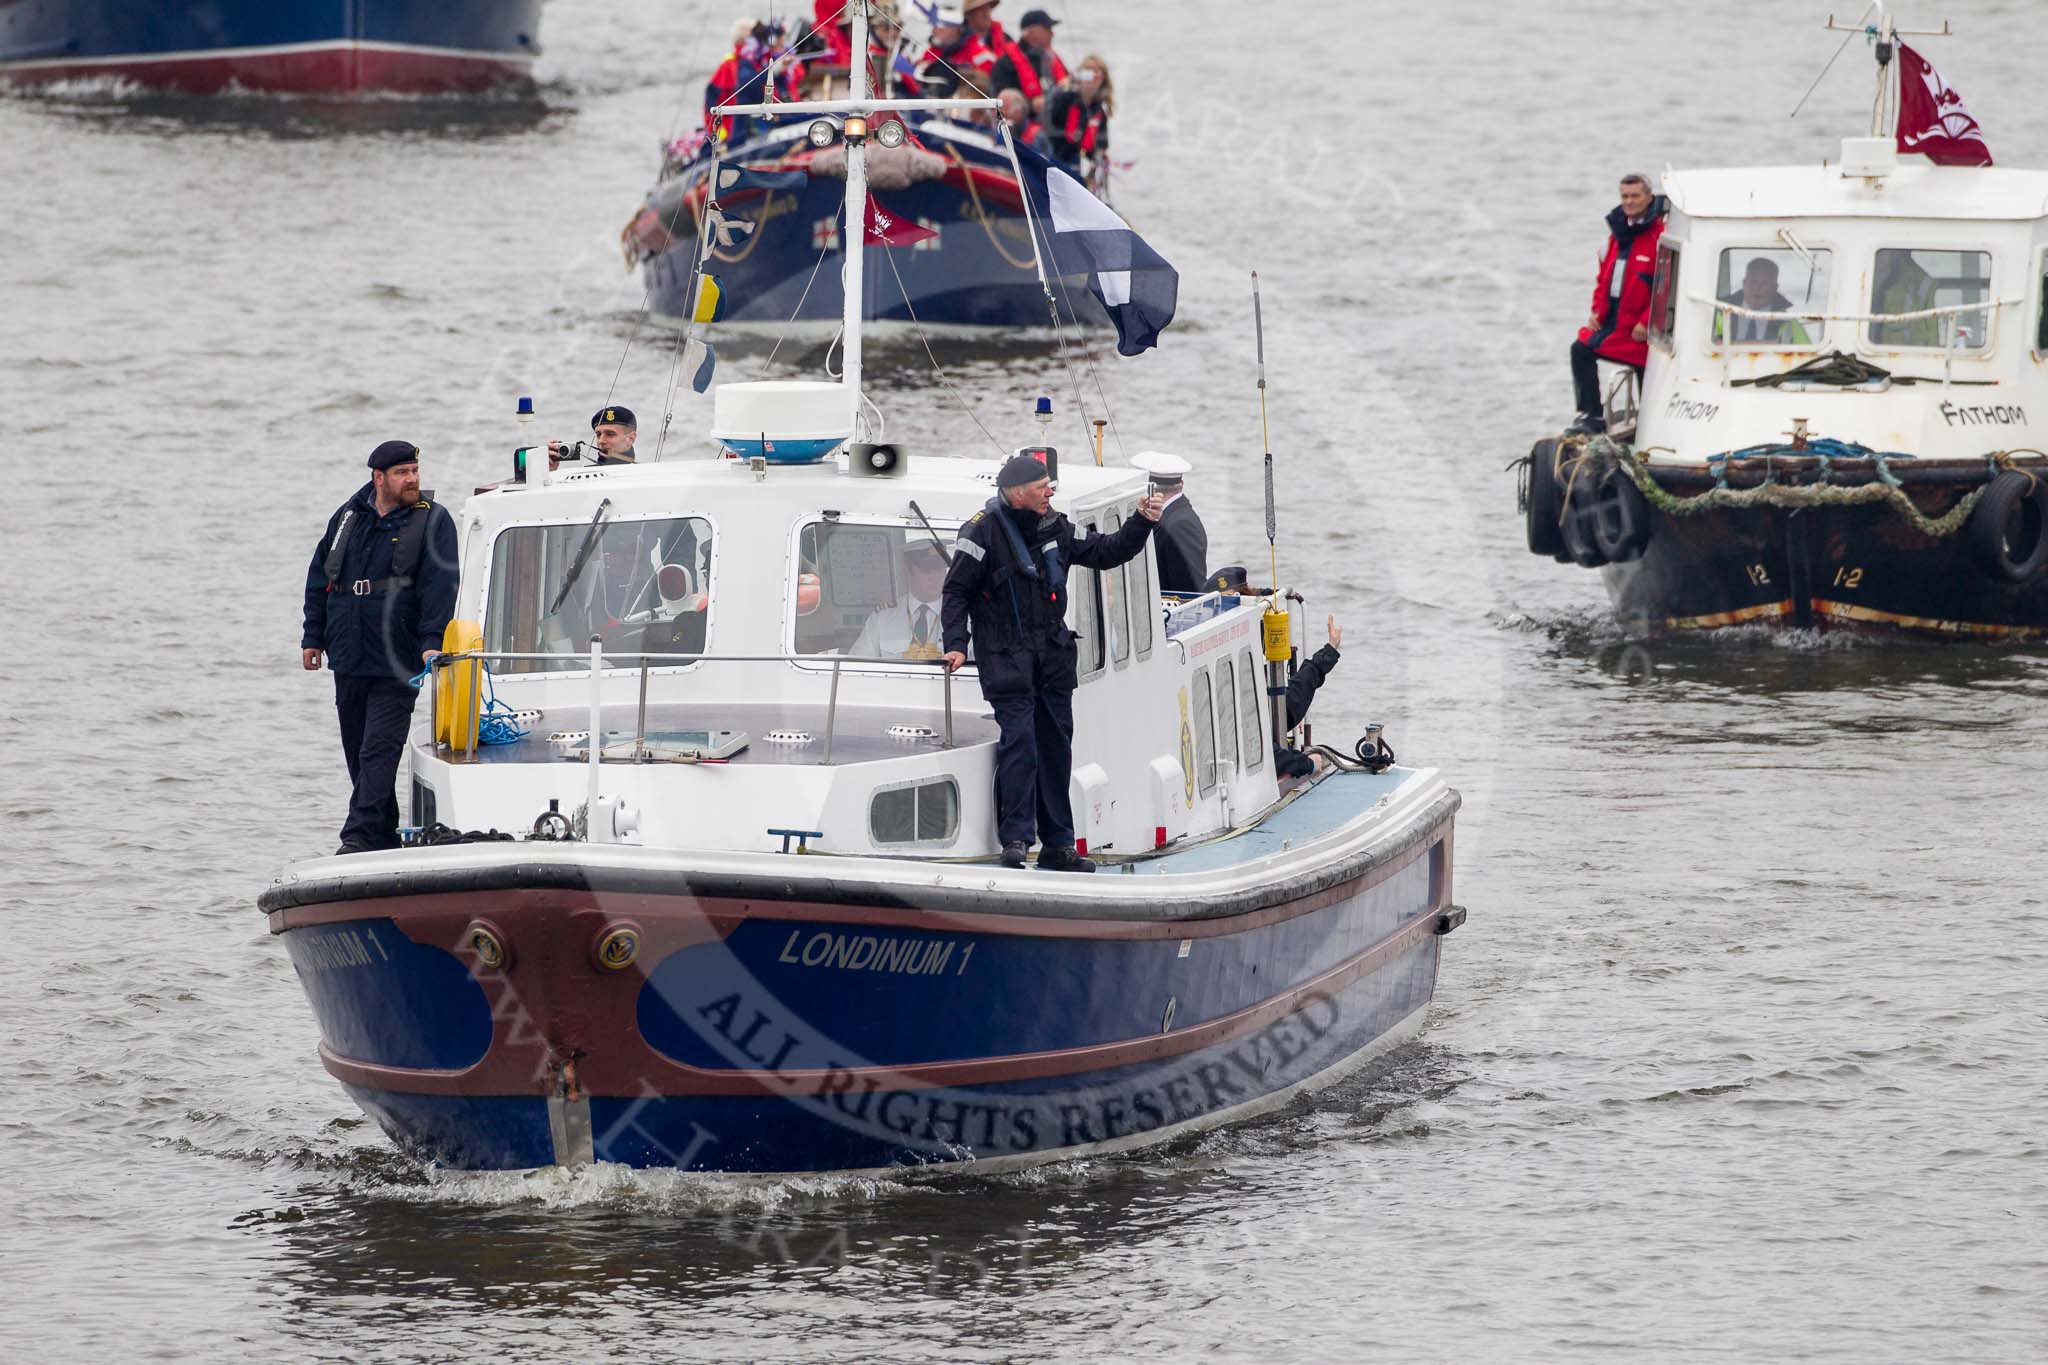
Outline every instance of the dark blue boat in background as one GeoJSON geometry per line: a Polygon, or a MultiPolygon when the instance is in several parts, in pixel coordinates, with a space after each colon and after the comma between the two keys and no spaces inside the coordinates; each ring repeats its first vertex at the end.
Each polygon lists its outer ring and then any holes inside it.
{"type": "Polygon", "coordinates": [[[206,95],[228,89],[329,95],[376,91],[423,94],[472,92],[531,80],[542,0],[211,0],[203,5],[160,0],[0,0],[0,82],[25,86],[91,78],[118,78],[160,88],[206,95]]]}
{"type": "MultiPolygon", "coordinates": [[[[871,319],[969,326],[1048,327],[1054,324],[1037,271],[1019,185],[1007,154],[991,131],[950,118],[910,115],[911,141],[899,148],[868,147],[869,189],[878,211],[894,221],[935,235],[880,253],[864,273],[864,315],[871,319]]],[[[844,310],[838,258],[843,224],[844,145],[814,151],[805,138],[808,121],[796,120],[761,132],[723,153],[724,164],[771,170],[805,170],[810,176],[801,189],[728,193],[719,197],[720,212],[758,225],[731,244],[710,243],[708,270],[721,281],[726,321],[780,323],[791,321],[836,322],[844,310]]],[[[644,271],[651,315],[673,323],[685,319],[702,226],[699,218],[715,161],[708,153],[691,162],[669,165],[621,236],[629,260],[644,271]]],[[[1085,272],[1065,275],[1047,261],[1060,323],[1105,323],[1107,317],[1087,290],[1085,272]]]]}

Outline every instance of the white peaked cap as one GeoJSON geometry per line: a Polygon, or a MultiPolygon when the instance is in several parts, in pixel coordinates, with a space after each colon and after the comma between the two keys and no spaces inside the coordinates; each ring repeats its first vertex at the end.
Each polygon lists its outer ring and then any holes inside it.
{"type": "Polygon", "coordinates": [[[1184,457],[1168,453],[1147,451],[1141,453],[1131,460],[1132,467],[1141,470],[1156,479],[1167,481],[1183,480],[1193,467],[1184,457]]]}

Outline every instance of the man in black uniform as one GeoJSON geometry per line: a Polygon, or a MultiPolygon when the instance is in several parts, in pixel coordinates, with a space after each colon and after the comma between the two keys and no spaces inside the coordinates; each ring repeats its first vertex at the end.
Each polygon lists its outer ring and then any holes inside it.
{"type": "Polygon", "coordinates": [[[1072,760],[1072,694],[1077,682],[1076,635],[1066,627],[1066,573],[1072,564],[1105,571],[1140,555],[1160,510],[1160,498],[1150,493],[1138,504],[1139,513],[1112,535],[1079,534],[1065,516],[1049,510],[1054,487],[1038,457],[1019,454],[1000,468],[997,494],[961,528],[943,594],[943,630],[948,672],[963,665],[972,640],[982,690],[1000,727],[997,760],[998,829],[1004,866],[1021,868],[1035,829],[1042,847],[1037,865],[1046,870],[1094,872],[1094,863],[1077,854],[1069,794],[1072,760]]]}
{"type": "Polygon", "coordinates": [[[1147,472],[1151,487],[1164,501],[1155,539],[1159,586],[1163,592],[1197,594],[1207,591],[1205,584],[1208,545],[1205,526],[1184,493],[1184,480],[1191,467],[1183,457],[1159,453],[1144,453],[1132,461],[1133,466],[1147,472]]]}
{"type": "Polygon", "coordinates": [[[311,559],[305,586],[301,665],[310,672],[321,668],[323,651],[334,673],[341,738],[353,791],[338,854],[397,847],[398,805],[394,784],[418,693],[408,680],[434,655],[454,611],[459,573],[456,529],[449,512],[420,496],[418,448],[404,441],[386,441],[370,455],[371,480],[334,514],[311,559]]]}
{"type": "MultiPolygon", "coordinates": [[[[592,415],[593,444],[598,452],[594,460],[596,465],[632,464],[636,462],[637,419],[632,410],[622,406],[607,406],[592,415]]],[[[550,440],[547,445],[551,471],[569,452],[568,447],[560,440],[550,440]]]]}

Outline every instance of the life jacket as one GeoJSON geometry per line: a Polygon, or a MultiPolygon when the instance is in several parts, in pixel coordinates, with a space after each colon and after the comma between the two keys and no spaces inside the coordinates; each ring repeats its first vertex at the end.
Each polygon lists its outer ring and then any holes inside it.
{"type": "Polygon", "coordinates": [[[1099,105],[1089,106],[1077,97],[1067,107],[1060,135],[1062,141],[1075,147],[1080,151],[1092,153],[1096,150],[1105,115],[1099,105]]]}
{"type": "Polygon", "coordinates": [[[364,511],[359,503],[351,503],[336,526],[323,567],[329,593],[343,592],[358,596],[378,595],[414,587],[414,575],[421,557],[433,509],[429,494],[423,493],[400,530],[394,550],[391,575],[378,580],[359,580],[345,586],[338,582],[350,548],[352,536],[364,511]]]}
{"type": "Polygon", "coordinates": [[[986,502],[982,516],[996,525],[992,568],[981,594],[993,614],[998,597],[1007,601],[1013,633],[998,630],[990,645],[995,648],[1026,647],[1044,634],[1048,627],[1065,623],[1067,567],[1060,553],[1055,516],[1055,533],[1033,554],[1009,509],[999,494],[986,502]]]}

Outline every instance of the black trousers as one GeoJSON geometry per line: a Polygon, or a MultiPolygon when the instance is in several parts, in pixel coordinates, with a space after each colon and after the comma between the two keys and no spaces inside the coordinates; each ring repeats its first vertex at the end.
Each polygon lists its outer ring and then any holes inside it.
{"type": "Polygon", "coordinates": [[[1034,822],[1040,844],[1046,847],[1070,847],[1076,842],[1069,792],[1072,767],[1072,689],[1047,688],[1031,695],[989,698],[1000,732],[997,753],[998,832],[1002,842],[1033,843],[1034,822]]]}
{"type": "MultiPolygon", "coordinates": [[[[1575,339],[1570,348],[1571,367],[1574,386],[1576,411],[1582,416],[1603,417],[1604,410],[1599,377],[1597,352],[1584,342],[1575,339]]],[[[1644,367],[1633,367],[1640,379],[1644,367]]]]}
{"type": "Polygon", "coordinates": [[[343,752],[353,788],[348,814],[340,835],[342,844],[371,849],[398,848],[399,807],[395,783],[419,692],[405,681],[391,678],[335,674],[336,701],[343,752]]]}

